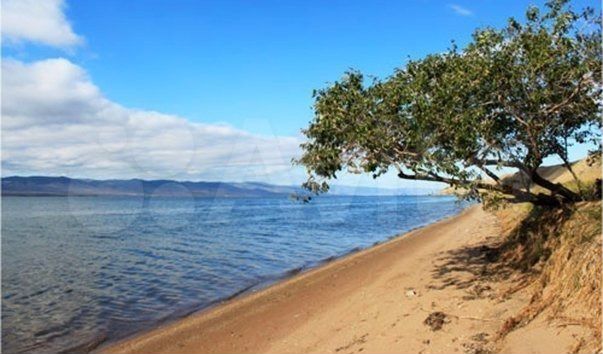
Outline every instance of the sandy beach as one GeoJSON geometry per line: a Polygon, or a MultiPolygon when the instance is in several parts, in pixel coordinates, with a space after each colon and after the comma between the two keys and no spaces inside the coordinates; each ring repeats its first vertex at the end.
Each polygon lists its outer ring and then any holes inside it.
{"type": "Polygon", "coordinates": [[[531,301],[527,291],[517,291],[501,300],[500,294],[517,282],[513,276],[498,279],[485,276],[488,244],[500,237],[501,229],[497,216],[482,210],[481,206],[473,206],[456,216],[414,231],[385,243],[340,259],[282,282],[263,290],[228,301],[213,308],[98,350],[107,353],[371,353],[484,353],[493,350],[490,342],[496,341],[496,351],[537,353],[569,351],[586,332],[581,326],[561,326],[549,321],[536,319],[527,326],[512,332],[501,340],[497,337],[506,320],[531,301]]]}

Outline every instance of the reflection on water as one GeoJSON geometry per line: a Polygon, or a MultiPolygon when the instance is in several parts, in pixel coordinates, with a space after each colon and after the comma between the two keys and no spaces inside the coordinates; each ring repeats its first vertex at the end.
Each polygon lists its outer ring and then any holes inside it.
{"type": "Polygon", "coordinates": [[[391,236],[459,212],[463,208],[450,197],[324,197],[304,205],[284,199],[226,199],[91,197],[2,197],[2,345],[5,352],[54,352],[75,348],[80,351],[105,340],[117,339],[204,307],[248,287],[266,283],[296,269],[312,266],[326,259],[385,240],[391,236]]]}

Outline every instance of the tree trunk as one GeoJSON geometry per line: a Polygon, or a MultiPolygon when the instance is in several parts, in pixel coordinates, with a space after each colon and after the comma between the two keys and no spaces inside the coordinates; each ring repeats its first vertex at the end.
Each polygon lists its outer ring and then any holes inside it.
{"type": "Polygon", "coordinates": [[[558,184],[548,181],[538,174],[536,170],[532,170],[530,176],[532,181],[536,184],[546,189],[550,190],[553,194],[557,194],[561,196],[569,201],[574,202],[582,201],[584,199],[580,195],[572,191],[560,184],[558,184]]]}
{"type": "MultiPolygon", "coordinates": [[[[550,206],[561,206],[561,201],[553,196],[541,193],[537,194],[520,190],[508,185],[496,185],[485,183],[477,183],[473,182],[473,186],[478,189],[501,192],[515,197],[517,201],[526,202],[530,202],[537,205],[550,206]]],[[[418,180],[444,182],[452,186],[462,186],[466,183],[470,185],[471,181],[461,181],[433,174],[428,176],[424,175],[411,175],[405,174],[400,168],[398,175],[399,178],[411,180],[418,180]]]]}

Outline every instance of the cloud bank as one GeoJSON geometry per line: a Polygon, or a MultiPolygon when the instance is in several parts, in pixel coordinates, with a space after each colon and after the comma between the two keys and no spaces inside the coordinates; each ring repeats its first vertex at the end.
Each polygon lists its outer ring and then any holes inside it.
{"type": "Polygon", "coordinates": [[[77,177],[104,178],[166,178],[200,180],[228,180],[232,181],[259,180],[287,183],[292,174],[291,158],[298,154],[300,139],[295,137],[259,136],[225,125],[195,123],[177,116],[146,110],[127,108],[107,99],[91,81],[84,69],[65,59],[59,58],[27,63],[5,58],[2,63],[2,175],[22,174],[67,175],[77,177]]]}
{"type": "Polygon", "coordinates": [[[80,36],[76,35],[72,29],[64,14],[65,4],[63,0],[4,0],[2,3],[2,40],[9,43],[32,42],[56,47],[67,48],[80,44],[84,41],[80,36]]]}

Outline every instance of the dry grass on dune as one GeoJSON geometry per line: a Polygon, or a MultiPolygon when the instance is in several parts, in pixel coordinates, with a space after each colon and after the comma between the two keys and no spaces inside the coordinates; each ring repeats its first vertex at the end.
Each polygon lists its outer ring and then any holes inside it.
{"type": "MultiPolygon", "coordinates": [[[[508,204],[495,212],[501,229],[501,236],[492,244],[488,245],[489,256],[494,260],[490,266],[495,274],[504,274],[509,281],[499,283],[506,288],[501,292],[501,301],[507,299],[528,298],[529,300],[504,321],[493,344],[497,351],[514,351],[526,349],[524,341],[532,341],[534,337],[550,335],[540,330],[552,326],[560,330],[570,327],[584,329],[569,352],[582,353],[601,352],[602,348],[602,271],[601,200],[566,206],[561,209],[538,207],[528,203],[508,204]]],[[[591,161],[585,159],[571,163],[573,174],[563,165],[540,167],[539,172],[544,178],[563,185],[584,195],[595,192],[597,180],[601,178],[601,160],[591,161]]],[[[502,183],[537,193],[546,192],[542,188],[526,183],[528,179],[520,173],[504,176],[502,183]]],[[[443,192],[455,193],[449,188],[443,192]]]]}
{"type": "Polygon", "coordinates": [[[526,275],[506,292],[511,293],[523,290],[532,295],[529,303],[517,314],[507,319],[498,333],[501,339],[511,332],[525,326],[538,317],[543,317],[561,327],[579,325],[590,329],[590,334],[580,339],[571,352],[601,352],[601,309],[603,305],[601,301],[601,246],[601,201],[580,204],[563,210],[541,208],[523,204],[513,206],[497,213],[507,237],[499,247],[500,260],[526,275]]]}

